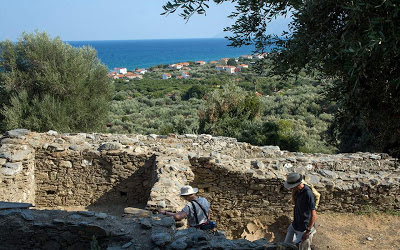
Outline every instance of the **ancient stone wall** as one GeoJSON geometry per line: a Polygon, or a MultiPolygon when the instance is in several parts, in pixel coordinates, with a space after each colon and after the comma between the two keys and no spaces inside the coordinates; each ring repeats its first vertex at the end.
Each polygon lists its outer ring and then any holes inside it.
{"type": "Polygon", "coordinates": [[[29,130],[20,130],[16,131],[10,131],[5,134],[3,139],[1,135],[0,136],[0,200],[31,203],[34,203],[35,199],[35,191],[36,187],[35,183],[34,166],[34,150],[29,143],[25,135],[29,134],[29,130]]]}
{"type": "Polygon", "coordinates": [[[89,151],[78,152],[78,151],[63,152],[63,153],[45,150],[40,150],[36,152],[36,202],[36,206],[87,206],[91,205],[122,204],[130,206],[141,204],[146,204],[153,184],[153,177],[155,173],[154,156],[149,156],[142,154],[128,154],[127,152],[89,151]]]}
{"type": "Polygon", "coordinates": [[[23,130],[17,130],[6,133],[0,140],[0,200],[36,203],[37,206],[84,206],[88,207],[105,204],[111,205],[118,204],[133,206],[138,203],[143,203],[150,210],[166,209],[172,211],[180,211],[185,202],[178,195],[181,186],[188,184],[201,188],[199,194],[211,200],[213,213],[212,218],[218,222],[219,228],[228,231],[228,236],[234,237],[277,238],[288,224],[292,209],[290,201],[290,192],[283,188],[283,182],[289,172],[297,172],[305,175],[307,182],[315,186],[321,194],[320,211],[357,212],[368,206],[375,206],[378,210],[400,209],[400,171],[397,159],[392,158],[386,154],[359,153],[330,155],[297,153],[282,151],[276,146],[257,147],[246,143],[238,143],[235,139],[205,135],[171,135],[167,136],[151,135],[73,134],[59,134],[53,131],[41,134],[23,130]]]}
{"type": "Polygon", "coordinates": [[[254,236],[270,239],[284,235],[285,229],[284,225],[289,225],[288,215],[292,214],[292,209],[290,192],[283,187],[283,180],[288,173],[295,171],[306,175],[307,182],[313,185],[321,194],[321,200],[317,211],[356,212],[365,209],[367,205],[376,206],[379,210],[400,209],[399,172],[394,162],[389,159],[370,159],[371,154],[365,154],[366,160],[361,157],[355,160],[354,155],[341,155],[342,159],[335,161],[326,161],[325,157],[304,158],[303,156],[286,158],[272,161],[268,159],[237,160],[233,165],[234,159],[221,159],[214,157],[194,157],[190,159],[195,178],[191,184],[200,188],[200,195],[204,196],[211,201],[214,217],[218,220],[221,227],[229,230],[229,236],[236,238],[241,237],[250,238],[254,236]]]}
{"type": "MultiPolygon", "coordinates": [[[[110,141],[99,139],[99,143],[88,143],[96,140],[96,136],[83,134],[71,135],[59,135],[55,132],[40,135],[32,133],[26,130],[17,130],[6,133],[1,140],[1,186],[0,200],[8,201],[29,202],[41,207],[66,206],[92,206],[108,204],[122,204],[126,206],[135,206],[139,205],[144,207],[148,199],[156,177],[155,168],[155,157],[154,152],[149,151],[145,153],[138,149],[135,151],[119,142],[110,141]],[[126,148],[131,150],[122,150],[126,148]]],[[[125,144],[134,144],[133,140],[127,140],[125,144]]]]}

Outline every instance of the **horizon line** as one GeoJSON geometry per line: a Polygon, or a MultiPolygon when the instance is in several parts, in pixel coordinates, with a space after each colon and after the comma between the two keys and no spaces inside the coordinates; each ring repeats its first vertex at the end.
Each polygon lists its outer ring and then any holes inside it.
{"type": "Polygon", "coordinates": [[[197,38],[157,38],[151,39],[153,38],[135,39],[114,39],[106,40],[108,39],[90,40],[61,40],[64,42],[75,42],[94,41],[133,41],[152,40],[185,40],[204,39],[225,39],[229,40],[225,37],[199,37],[197,38]]]}

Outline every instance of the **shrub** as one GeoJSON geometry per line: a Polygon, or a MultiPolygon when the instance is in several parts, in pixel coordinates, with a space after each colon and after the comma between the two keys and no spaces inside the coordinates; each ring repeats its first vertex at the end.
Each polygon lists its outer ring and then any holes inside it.
{"type": "Polygon", "coordinates": [[[15,43],[8,41],[0,42],[0,91],[2,97],[0,101],[0,122],[3,130],[7,130],[22,127],[38,131],[47,131],[51,129],[64,132],[77,131],[100,131],[104,129],[108,113],[112,90],[112,85],[107,75],[107,68],[97,59],[97,53],[92,47],[75,48],[62,42],[59,37],[52,39],[45,33],[30,34],[23,33],[19,41],[15,43]]]}

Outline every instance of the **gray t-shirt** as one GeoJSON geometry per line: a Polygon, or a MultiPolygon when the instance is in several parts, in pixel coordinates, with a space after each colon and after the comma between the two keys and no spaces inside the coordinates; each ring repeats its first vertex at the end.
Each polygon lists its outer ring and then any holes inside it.
{"type": "MultiPolygon", "coordinates": [[[[207,216],[209,213],[210,203],[205,198],[201,197],[197,197],[197,199],[194,199],[200,204],[193,202],[193,203],[196,207],[196,212],[199,223],[200,224],[205,223],[207,220],[207,216]],[[205,211],[206,211],[207,215],[205,215],[201,208],[200,209],[199,204],[202,206],[205,211]]],[[[194,210],[191,203],[187,203],[183,209],[181,210],[187,214],[187,218],[189,226],[193,226],[192,227],[197,225],[196,220],[194,214],[194,210]]]]}

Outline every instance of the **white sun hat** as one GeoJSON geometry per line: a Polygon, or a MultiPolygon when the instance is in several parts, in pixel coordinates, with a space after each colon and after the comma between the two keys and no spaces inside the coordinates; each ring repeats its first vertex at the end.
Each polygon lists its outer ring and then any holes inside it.
{"type": "Polygon", "coordinates": [[[198,192],[198,188],[192,188],[191,186],[187,185],[186,185],[182,187],[180,192],[180,196],[183,196],[197,193],[198,192]]]}
{"type": "Polygon", "coordinates": [[[299,186],[302,180],[303,180],[302,175],[301,175],[297,173],[292,173],[288,175],[286,181],[284,182],[284,186],[286,189],[290,189],[299,186]]]}

